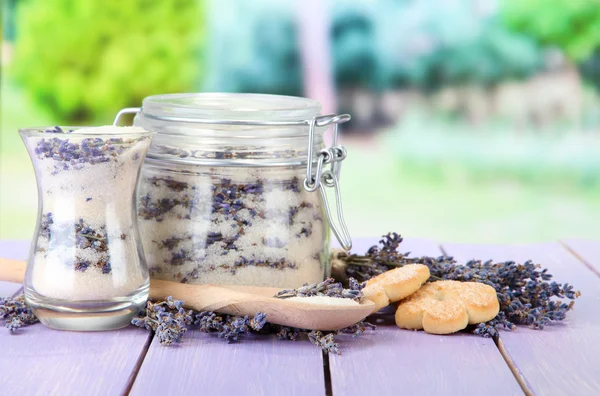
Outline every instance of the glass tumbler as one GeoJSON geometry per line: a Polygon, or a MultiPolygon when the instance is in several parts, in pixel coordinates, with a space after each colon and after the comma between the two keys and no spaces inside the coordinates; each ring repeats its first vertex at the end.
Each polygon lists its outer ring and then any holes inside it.
{"type": "Polygon", "coordinates": [[[24,129],[19,131],[33,163],[38,187],[38,217],[30,252],[24,286],[25,299],[43,324],[54,329],[91,331],[123,328],[143,307],[148,297],[149,277],[139,238],[136,220],[135,191],[140,169],[151,141],[151,133],[139,127],[107,127],[24,129]]]}

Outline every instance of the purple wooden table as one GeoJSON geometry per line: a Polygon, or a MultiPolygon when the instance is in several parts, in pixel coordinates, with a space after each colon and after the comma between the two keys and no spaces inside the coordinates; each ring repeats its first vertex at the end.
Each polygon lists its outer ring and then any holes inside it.
{"type": "MultiPolygon", "coordinates": [[[[280,341],[268,336],[247,337],[237,344],[227,344],[215,336],[189,331],[181,344],[173,347],[163,347],[146,332],[135,328],[99,333],[56,332],[39,325],[27,327],[14,336],[0,328],[0,395],[116,395],[193,394],[208,393],[212,395],[396,395],[400,394],[439,395],[516,395],[520,394],[553,395],[600,395],[600,242],[572,240],[543,244],[514,246],[441,244],[425,240],[406,240],[402,247],[416,255],[438,255],[444,252],[463,262],[471,258],[521,261],[530,258],[547,266],[558,281],[573,283],[583,294],[565,323],[551,326],[541,332],[520,327],[515,332],[503,331],[498,341],[461,333],[449,336],[438,336],[395,328],[391,312],[374,315],[369,319],[378,325],[377,330],[359,338],[339,337],[343,356],[328,356],[306,341],[280,341]]],[[[21,241],[0,241],[0,256],[23,260],[27,256],[28,243],[21,241]]],[[[0,296],[19,293],[19,285],[0,282],[0,296]]],[[[374,243],[376,239],[355,240],[355,251],[361,252],[374,243]]]]}

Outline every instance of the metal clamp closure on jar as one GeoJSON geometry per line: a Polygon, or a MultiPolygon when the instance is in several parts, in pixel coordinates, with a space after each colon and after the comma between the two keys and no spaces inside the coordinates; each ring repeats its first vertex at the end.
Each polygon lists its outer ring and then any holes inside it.
{"type": "MultiPolygon", "coordinates": [[[[346,149],[338,143],[338,125],[347,122],[351,119],[350,114],[334,114],[317,116],[309,120],[291,121],[271,121],[222,120],[165,116],[159,116],[144,114],[145,117],[164,121],[189,123],[226,125],[263,126],[300,126],[304,125],[309,126],[306,176],[303,185],[305,190],[312,192],[319,190],[324,205],[327,218],[333,232],[340,244],[348,252],[352,246],[352,241],[344,219],[339,181],[342,161],[347,157],[346,149]],[[316,167],[313,163],[315,133],[316,127],[326,127],[333,125],[333,138],[331,147],[319,151],[316,161],[316,167]],[[337,223],[334,216],[327,197],[326,188],[333,188],[335,198],[337,223]]],[[[117,114],[112,125],[118,125],[122,116],[126,114],[136,114],[144,111],[141,107],[123,108],[117,114]]]]}

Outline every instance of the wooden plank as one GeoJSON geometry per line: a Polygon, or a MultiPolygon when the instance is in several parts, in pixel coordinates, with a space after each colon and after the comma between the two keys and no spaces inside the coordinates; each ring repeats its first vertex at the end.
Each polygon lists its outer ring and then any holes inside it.
{"type": "Polygon", "coordinates": [[[177,395],[205,393],[212,395],[321,395],[325,393],[324,371],[321,350],[306,341],[281,341],[272,336],[248,336],[238,343],[230,344],[213,334],[205,334],[193,329],[187,333],[182,343],[173,347],[162,346],[154,339],[131,391],[131,395],[166,394],[177,395]]]}
{"type": "MultiPolygon", "coordinates": [[[[371,320],[379,326],[375,331],[354,339],[349,336],[339,337],[343,352],[343,356],[329,356],[333,395],[387,395],[410,394],[428,395],[451,394],[486,394],[519,395],[523,393],[521,389],[492,340],[479,337],[469,334],[457,334],[449,336],[438,336],[425,333],[398,329],[395,325],[391,309],[388,314],[372,315],[371,320]]],[[[408,240],[403,243],[401,251],[412,251],[413,256],[430,255],[437,256],[442,253],[434,242],[420,240],[408,240]]],[[[363,252],[377,240],[356,240],[354,252],[363,252]]]]}
{"type": "Polygon", "coordinates": [[[17,334],[11,334],[5,329],[0,329],[0,368],[2,388],[0,394],[11,395],[119,395],[124,393],[129,384],[131,375],[135,370],[139,356],[143,352],[149,336],[147,332],[131,327],[116,331],[97,333],[71,332],[51,330],[38,324],[22,329],[17,334]]]}
{"type": "MultiPolygon", "coordinates": [[[[98,395],[119,395],[124,393],[132,379],[130,377],[135,371],[139,358],[147,347],[150,333],[131,327],[117,331],[96,333],[70,332],[51,330],[39,324],[20,329],[16,334],[12,334],[6,329],[0,327],[0,394],[55,395],[75,394],[98,395]]],[[[29,249],[29,242],[19,241],[0,241],[0,256],[16,259],[25,259],[29,249]]],[[[12,295],[20,288],[21,284],[0,283],[0,295],[12,295]]]]}
{"type": "MultiPolygon", "coordinates": [[[[30,241],[0,241],[0,257],[22,260],[26,261],[30,246],[30,241]]],[[[12,296],[21,288],[21,284],[0,281],[0,297],[12,296]]]]}
{"type": "Polygon", "coordinates": [[[131,391],[131,395],[162,394],[196,394],[200,388],[210,391],[211,395],[243,394],[248,395],[314,395],[325,394],[325,377],[321,350],[305,340],[295,341],[282,341],[273,336],[246,336],[238,343],[229,344],[215,334],[206,334],[193,329],[186,333],[182,344],[170,347],[162,346],[155,340],[151,345],[131,391]]]}
{"type": "Polygon", "coordinates": [[[600,345],[597,341],[600,330],[600,317],[598,313],[598,305],[600,301],[600,278],[557,242],[525,246],[504,246],[444,244],[444,250],[462,262],[472,258],[522,261],[531,259],[549,269],[557,282],[569,282],[582,292],[582,297],[577,300],[574,310],[570,312],[565,322],[548,326],[542,331],[520,327],[514,332],[502,331],[500,337],[508,358],[525,379],[530,389],[538,395],[600,395],[600,345]]]}
{"type": "Polygon", "coordinates": [[[576,239],[564,239],[562,243],[596,273],[600,276],[600,241],[576,239]]]}

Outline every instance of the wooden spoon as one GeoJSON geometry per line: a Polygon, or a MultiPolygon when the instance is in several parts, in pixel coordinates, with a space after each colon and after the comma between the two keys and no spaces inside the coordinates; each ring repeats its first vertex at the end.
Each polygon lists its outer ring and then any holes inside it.
{"type": "MultiPolygon", "coordinates": [[[[195,285],[159,280],[151,280],[150,287],[150,298],[154,300],[162,300],[169,296],[184,301],[186,307],[198,311],[211,311],[234,315],[254,315],[258,312],[266,313],[268,322],[281,325],[305,329],[328,330],[337,330],[347,327],[360,321],[370,314],[375,308],[374,303],[368,300],[364,300],[358,305],[334,305],[275,298],[272,296],[282,289],[275,288],[231,285],[195,285]]],[[[0,281],[23,283],[27,263],[23,261],[0,258],[0,281]]]]}

